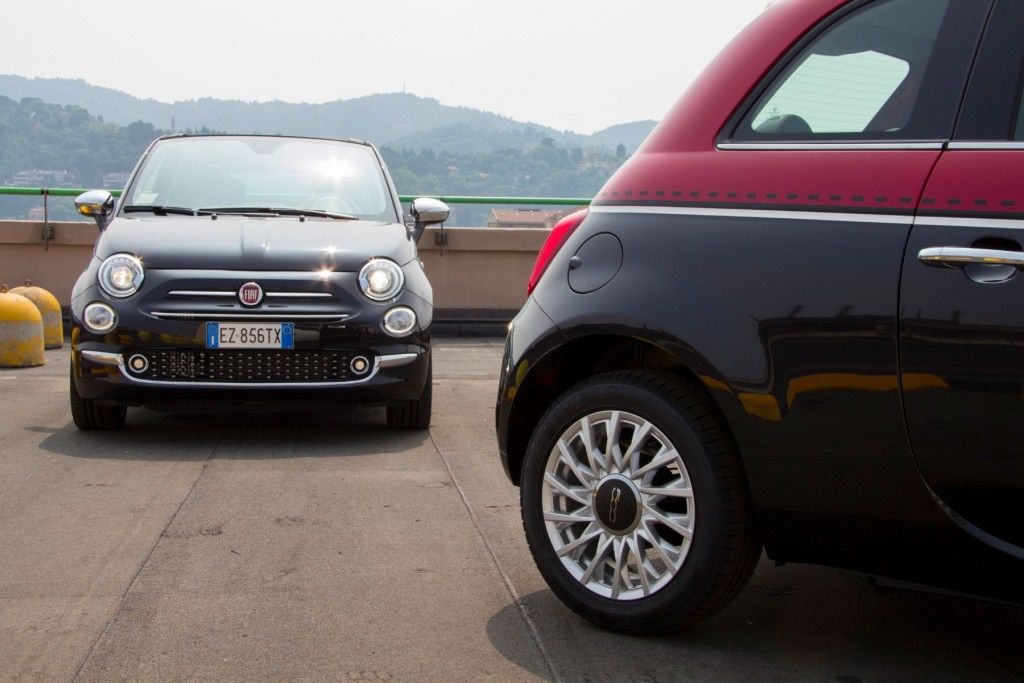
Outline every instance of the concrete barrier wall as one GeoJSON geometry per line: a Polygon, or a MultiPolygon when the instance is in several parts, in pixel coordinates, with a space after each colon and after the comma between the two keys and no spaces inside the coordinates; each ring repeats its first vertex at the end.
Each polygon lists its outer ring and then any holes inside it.
{"type": "MultiPolygon", "coordinates": [[[[536,255],[548,232],[542,229],[466,228],[435,228],[429,228],[420,243],[420,253],[433,288],[438,319],[479,320],[506,320],[525,302],[526,284],[536,255]]],[[[43,237],[43,222],[0,220],[0,284],[19,285],[26,279],[50,291],[66,306],[75,280],[88,263],[98,231],[92,222],[52,222],[53,236],[47,247],[43,237]]]]}

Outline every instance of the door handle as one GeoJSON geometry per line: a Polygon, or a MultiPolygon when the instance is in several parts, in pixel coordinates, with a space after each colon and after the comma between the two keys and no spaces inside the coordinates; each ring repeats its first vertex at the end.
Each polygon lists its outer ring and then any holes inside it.
{"type": "Polygon", "coordinates": [[[991,249],[945,246],[947,247],[933,247],[921,249],[918,254],[919,261],[927,265],[954,267],[961,267],[968,264],[1001,265],[1024,268],[1024,252],[991,249]]]}

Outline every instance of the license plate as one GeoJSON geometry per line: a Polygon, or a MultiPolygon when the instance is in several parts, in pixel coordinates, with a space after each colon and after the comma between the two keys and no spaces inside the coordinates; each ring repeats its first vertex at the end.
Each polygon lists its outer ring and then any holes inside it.
{"type": "Polygon", "coordinates": [[[235,348],[254,349],[294,349],[294,323],[257,324],[208,322],[206,326],[206,348],[211,349],[235,348]]]}

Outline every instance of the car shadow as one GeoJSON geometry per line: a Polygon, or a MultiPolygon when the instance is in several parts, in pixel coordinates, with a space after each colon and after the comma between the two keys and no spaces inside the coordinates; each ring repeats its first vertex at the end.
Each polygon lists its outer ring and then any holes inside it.
{"type": "Polygon", "coordinates": [[[126,426],[122,430],[82,432],[70,421],[58,429],[28,425],[27,431],[46,434],[40,443],[42,449],[55,454],[79,458],[125,460],[175,461],[204,460],[212,456],[221,459],[270,459],[300,457],[343,457],[405,452],[422,446],[428,439],[427,431],[389,429],[384,424],[383,409],[350,408],[344,406],[323,414],[289,413],[248,413],[185,415],[169,414],[140,409],[130,409],[126,426]]]}
{"type": "Polygon", "coordinates": [[[848,683],[885,678],[904,680],[1016,679],[1024,675],[1024,610],[1006,605],[904,590],[874,590],[864,578],[842,570],[796,564],[776,569],[765,560],[754,579],[734,602],[717,615],[678,634],[660,637],[626,636],[599,629],[574,614],[547,589],[528,594],[521,600],[555,669],[554,675],[535,645],[524,647],[523,620],[519,606],[512,602],[488,620],[487,635],[497,651],[524,670],[545,680],[833,680],[848,683]]]}

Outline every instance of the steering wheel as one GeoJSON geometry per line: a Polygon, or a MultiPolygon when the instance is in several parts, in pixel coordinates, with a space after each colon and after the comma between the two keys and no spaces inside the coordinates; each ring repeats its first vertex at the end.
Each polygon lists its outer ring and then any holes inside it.
{"type": "Polygon", "coordinates": [[[323,194],[315,196],[303,203],[302,208],[345,214],[353,214],[357,215],[365,213],[358,204],[350,200],[339,197],[333,194],[323,194]]]}

